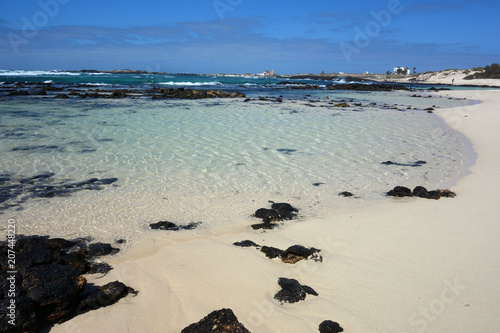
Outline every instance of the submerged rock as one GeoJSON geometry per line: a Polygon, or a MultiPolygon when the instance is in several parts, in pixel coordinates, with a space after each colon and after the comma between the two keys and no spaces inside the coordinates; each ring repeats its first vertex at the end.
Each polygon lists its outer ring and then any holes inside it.
{"type": "Polygon", "coordinates": [[[333,106],[336,107],[341,107],[346,108],[344,107],[349,107],[351,106],[347,103],[343,102],[342,103],[338,103],[333,106]]]}
{"type": "Polygon", "coordinates": [[[172,222],[168,221],[161,221],[159,222],[150,224],[150,228],[156,230],[168,230],[172,231],[187,230],[192,230],[196,228],[203,223],[201,222],[194,222],[190,223],[187,225],[178,225],[172,222]]]}
{"type": "MultiPolygon", "coordinates": [[[[33,198],[51,198],[59,196],[67,196],[82,190],[102,190],[104,185],[109,185],[114,183],[119,180],[116,178],[92,178],[87,180],[76,182],[70,182],[56,181],[52,178],[56,175],[53,173],[46,173],[28,177],[3,177],[4,181],[0,183],[0,203],[9,201],[9,203],[0,206],[0,209],[7,209],[11,207],[17,207],[26,201],[33,198]]],[[[22,147],[13,148],[14,151],[25,151],[35,149],[63,149],[62,147],[56,146],[26,146],[22,147]]]]}
{"type": "Polygon", "coordinates": [[[310,287],[302,285],[295,279],[279,278],[278,283],[282,289],[273,297],[282,302],[295,303],[302,300],[305,300],[307,294],[318,296],[318,293],[310,287]]]}
{"type": "Polygon", "coordinates": [[[181,333],[250,333],[250,331],[244,327],[244,325],[240,323],[235,315],[231,309],[223,309],[214,311],[202,319],[197,323],[192,324],[182,330],[181,333]]]}
{"type": "Polygon", "coordinates": [[[426,161],[422,161],[421,160],[411,163],[401,163],[390,161],[386,161],[381,163],[381,164],[386,165],[393,165],[402,166],[415,167],[419,167],[427,163],[426,161]]]}

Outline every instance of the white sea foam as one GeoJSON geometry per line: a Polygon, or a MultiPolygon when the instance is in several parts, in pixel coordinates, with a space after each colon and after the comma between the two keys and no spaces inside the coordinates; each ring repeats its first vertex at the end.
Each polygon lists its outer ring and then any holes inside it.
{"type": "Polygon", "coordinates": [[[54,70],[48,71],[41,71],[37,70],[33,71],[19,70],[0,70],[0,76],[46,76],[53,75],[64,76],[62,75],[71,76],[79,76],[80,74],[81,73],[71,72],[67,72],[54,70]]]}
{"type": "Polygon", "coordinates": [[[209,86],[222,85],[222,83],[220,82],[178,82],[171,81],[167,82],[164,82],[158,83],[164,85],[185,86],[209,86]]]}
{"type": "Polygon", "coordinates": [[[82,83],[82,85],[89,86],[109,86],[112,84],[104,83],[92,83],[88,82],[90,83],[82,83]]]}

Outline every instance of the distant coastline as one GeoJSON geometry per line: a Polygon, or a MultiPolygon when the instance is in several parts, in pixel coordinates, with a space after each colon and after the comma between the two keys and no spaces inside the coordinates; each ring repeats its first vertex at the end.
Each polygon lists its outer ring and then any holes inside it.
{"type": "MultiPolygon", "coordinates": [[[[436,71],[405,75],[397,74],[361,74],[355,73],[305,74],[281,75],[277,74],[269,75],[269,77],[277,78],[296,79],[325,80],[334,80],[343,79],[348,81],[399,83],[414,83],[444,85],[452,85],[476,87],[500,87],[500,79],[479,79],[465,80],[464,78],[471,74],[479,72],[467,69],[462,70],[458,69],[448,69],[441,71],[436,71]]],[[[91,70],[86,69],[82,70],[71,70],[62,72],[95,74],[95,73],[118,74],[153,75],[175,75],[198,76],[210,76],[237,77],[256,76],[255,74],[228,74],[222,73],[204,74],[182,73],[154,72],[150,71],[126,69],[112,70],[91,70]]]]}

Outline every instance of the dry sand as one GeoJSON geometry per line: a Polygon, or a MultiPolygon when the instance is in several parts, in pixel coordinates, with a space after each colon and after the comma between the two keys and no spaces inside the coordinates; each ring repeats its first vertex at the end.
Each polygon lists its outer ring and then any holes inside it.
{"type": "MultiPolygon", "coordinates": [[[[140,291],[137,297],[129,296],[112,306],[87,313],[53,328],[53,332],[178,332],[215,310],[230,307],[242,323],[252,332],[318,332],[319,323],[327,319],[339,322],[346,332],[500,332],[500,241],[500,209],[497,203],[497,192],[500,187],[500,91],[447,91],[440,94],[482,100],[482,104],[436,111],[450,126],[463,133],[470,139],[478,156],[468,175],[461,179],[452,189],[458,197],[430,200],[413,198],[388,200],[382,203],[346,212],[333,212],[323,217],[297,222],[288,222],[279,229],[262,233],[245,228],[229,234],[217,230],[211,234],[189,231],[177,233],[155,232],[147,243],[135,245],[126,256],[118,256],[109,262],[115,268],[106,276],[98,279],[91,277],[89,281],[101,285],[110,281],[119,280],[140,291]],[[277,259],[271,260],[255,249],[234,247],[231,243],[249,238],[259,244],[284,248],[296,244],[319,248],[324,262],[302,261],[294,265],[286,264],[277,259]],[[308,295],[304,302],[280,305],[272,296],[280,289],[277,283],[279,277],[295,278],[301,283],[312,287],[319,293],[318,297],[308,295]]],[[[419,184],[393,184],[411,187],[419,184]]]]}
{"type": "Polygon", "coordinates": [[[434,72],[421,73],[414,75],[405,75],[391,76],[390,80],[397,82],[410,82],[415,79],[417,83],[433,84],[458,85],[475,86],[483,86],[500,87],[500,79],[482,79],[464,80],[465,77],[471,74],[478,73],[477,71],[451,69],[442,71],[434,72]]]}

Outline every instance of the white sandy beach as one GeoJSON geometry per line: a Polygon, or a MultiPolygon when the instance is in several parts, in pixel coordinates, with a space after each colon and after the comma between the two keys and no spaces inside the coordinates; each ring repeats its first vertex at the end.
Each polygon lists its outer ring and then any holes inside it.
{"type": "MultiPolygon", "coordinates": [[[[457,193],[457,198],[425,199],[389,199],[383,203],[303,221],[289,221],[278,229],[263,233],[242,226],[239,232],[229,233],[219,229],[211,234],[184,231],[179,233],[155,232],[149,242],[137,244],[126,254],[109,260],[114,269],[104,277],[89,276],[89,282],[102,285],[110,281],[119,280],[139,291],[138,296],[128,296],[112,306],[89,312],[53,328],[50,332],[178,332],[215,310],[230,308],[250,332],[316,332],[323,319],[337,321],[348,332],[498,332],[500,328],[500,246],[500,207],[495,203],[500,185],[500,153],[500,91],[492,91],[445,91],[440,94],[482,100],[481,104],[451,109],[440,109],[435,113],[471,141],[478,156],[468,175],[450,189],[457,193]],[[302,261],[294,265],[286,264],[277,259],[270,260],[254,248],[239,248],[231,244],[245,239],[283,249],[295,244],[320,248],[323,262],[302,261]],[[318,291],[319,297],[308,295],[305,301],[282,305],[272,297],[280,288],[277,283],[279,277],[294,278],[318,291]]],[[[420,184],[394,184],[413,188],[420,184]]]]}
{"type": "Polygon", "coordinates": [[[420,73],[416,75],[401,75],[393,77],[390,79],[396,82],[411,82],[412,79],[416,79],[416,82],[420,83],[431,84],[437,84],[454,85],[461,86],[459,85],[474,86],[483,86],[500,87],[500,80],[496,79],[481,79],[465,80],[464,78],[470,74],[477,73],[477,71],[462,70],[454,69],[450,69],[448,70],[434,72],[420,73]]]}

